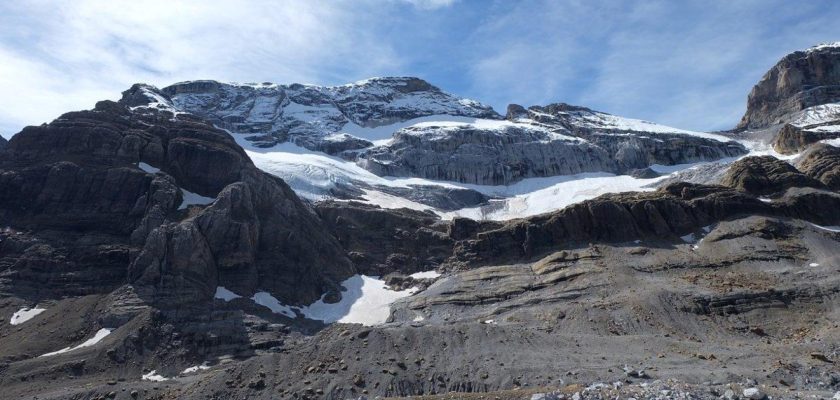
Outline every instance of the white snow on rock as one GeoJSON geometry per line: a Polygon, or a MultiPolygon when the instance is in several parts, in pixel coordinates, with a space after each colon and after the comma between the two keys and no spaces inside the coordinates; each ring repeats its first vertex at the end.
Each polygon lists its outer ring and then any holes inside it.
{"type": "Polygon", "coordinates": [[[817,228],[823,230],[833,232],[840,232],[840,226],[823,226],[815,224],[810,224],[817,228]]]}
{"type": "MultiPolygon", "coordinates": [[[[821,140],[820,142],[828,145],[836,147],[840,147],[840,138],[837,138],[833,139],[829,139],[821,140]]],[[[840,128],[840,126],[837,127],[840,128]]]]}
{"type": "Polygon", "coordinates": [[[401,291],[395,291],[387,289],[384,281],[373,277],[361,275],[356,275],[346,280],[341,284],[346,290],[341,293],[342,299],[337,303],[330,304],[326,303],[322,299],[306,307],[302,307],[301,311],[308,319],[320,320],[326,323],[338,322],[345,323],[357,323],[369,326],[385,323],[390,314],[390,304],[399,299],[415,293],[416,289],[409,289],[401,291]]]}
{"type": "Polygon", "coordinates": [[[206,362],[202,364],[190,367],[187,368],[180,373],[185,375],[197,372],[200,370],[206,370],[210,369],[206,362]]]}
{"type": "Polygon", "coordinates": [[[81,348],[93,346],[98,343],[112,332],[112,329],[107,328],[103,328],[98,330],[93,337],[78,345],[73,347],[67,347],[63,349],[56,351],[44,354],[38,357],[54,356],[55,355],[70,352],[81,348]]]}
{"type": "Polygon", "coordinates": [[[418,279],[433,279],[441,276],[441,273],[438,272],[434,270],[430,270],[432,271],[426,271],[414,273],[409,275],[411,278],[418,279]]]}
{"type": "Polygon", "coordinates": [[[154,174],[160,171],[160,169],[154,167],[146,163],[142,162],[141,161],[138,165],[139,168],[144,171],[148,173],[154,174]]]}
{"type": "Polygon", "coordinates": [[[182,204],[177,208],[180,210],[186,209],[189,205],[206,205],[211,203],[215,201],[215,198],[205,197],[192,192],[186,190],[182,188],[183,200],[182,204]]]}
{"type": "Polygon", "coordinates": [[[254,294],[251,298],[255,303],[264,306],[268,308],[273,312],[277,314],[281,314],[294,319],[296,315],[290,306],[285,305],[279,302],[280,301],[267,292],[259,292],[254,294]]]}
{"type": "Polygon", "coordinates": [[[13,314],[10,320],[10,325],[18,325],[30,320],[46,310],[45,308],[40,308],[36,306],[30,309],[26,307],[22,308],[13,314]]]}
{"type": "Polygon", "coordinates": [[[817,267],[821,265],[818,263],[811,263],[810,262],[809,267],[817,267]]]}
{"type": "Polygon", "coordinates": [[[801,127],[826,122],[831,120],[840,119],[840,103],[829,103],[810,107],[797,112],[792,115],[790,122],[793,126],[801,127]]]}
{"type": "Polygon", "coordinates": [[[146,381],[161,382],[169,380],[169,378],[167,378],[161,375],[156,373],[156,370],[153,370],[148,373],[141,376],[141,379],[146,381]]]}
{"type": "Polygon", "coordinates": [[[458,216],[480,220],[506,220],[526,217],[561,209],[567,206],[605,194],[632,191],[648,191],[655,190],[648,186],[664,178],[641,179],[624,175],[618,176],[608,173],[595,172],[544,178],[529,178],[508,186],[495,186],[463,185],[488,195],[505,198],[501,200],[491,201],[490,205],[463,209],[443,214],[448,219],[458,216]]]}
{"type": "Polygon", "coordinates": [[[242,297],[233,292],[221,286],[218,286],[215,293],[213,298],[220,299],[226,301],[230,301],[237,298],[241,298],[242,297]]]}

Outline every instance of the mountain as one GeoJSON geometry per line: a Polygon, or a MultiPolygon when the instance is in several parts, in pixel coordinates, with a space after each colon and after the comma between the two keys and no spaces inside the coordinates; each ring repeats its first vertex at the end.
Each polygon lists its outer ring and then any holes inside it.
{"type": "Polygon", "coordinates": [[[747,111],[738,126],[739,129],[769,129],[776,133],[772,144],[778,152],[785,154],[794,154],[800,152],[813,143],[832,140],[840,138],[840,42],[819,45],[802,51],[794,52],[786,56],[771,69],[752,90],[748,99],[747,111]]]}
{"type": "MultiPolygon", "coordinates": [[[[835,142],[805,143],[796,157],[783,157],[745,136],[686,131],[560,103],[526,108],[512,104],[504,117],[480,103],[450,95],[417,78],[377,78],[343,86],[232,84],[196,80],[160,89],[138,83],[124,92],[121,101],[101,101],[91,110],[67,113],[46,125],[28,127],[11,138],[0,156],[0,397],[51,399],[335,399],[424,395],[439,399],[462,395],[517,399],[694,398],[832,397],[840,388],[837,363],[840,299],[840,151],[835,142]]],[[[747,129],[764,140],[779,136],[790,123],[747,129]]]]}
{"type": "Polygon", "coordinates": [[[763,128],[776,124],[794,123],[807,125],[817,121],[811,119],[828,117],[840,111],[831,109],[813,107],[840,102],[840,67],[837,62],[840,58],[840,42],[819,45],[802,51],[794,52],[786,56],[770,69],[754,87],[748,97],[747,110],[737,127],[754,129],[763,128]]]}
{"type": "Polygon", "coordinates": [[[4,137],[0,136],[0,149],[3,149],[6,145],[8,142],[4,137]]]}

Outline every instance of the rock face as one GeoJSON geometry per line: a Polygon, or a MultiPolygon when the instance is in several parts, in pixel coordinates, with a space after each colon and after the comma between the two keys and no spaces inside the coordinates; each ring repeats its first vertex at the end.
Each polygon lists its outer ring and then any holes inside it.
{"type": "Polygon", "coordinates": [[[721,180],[722,185],[749,192],[756,195],[769,195],[781,193],[792,187],[811,187],[820,188],[824,187],[822,183],[808,175],[802,173],[790,164],[771,156],[750,156],[742,159],[732,164],[721,180]]]}
{"type": "Polygon", "coordinates": [[[737,128],[759,129],[790,121],[797,112],[823,104],[840,102],[840,42],[814,47],[804,51],[797,51],[786,56],[770,69],[748,95],[747,110],[737,128]]]}
{"type": "Polygon", "coordinates": [[[8,142],[4,137],[0,136],[0,150],[1,150],[6,146],[8,142]]]}
{"type": "MultiPolygon", "coordinates": [[[[532,259],[558,247],[580,245],[592,242],[623,242],[683,236],[713,223],[740,215],[775,215],[802,218],[822,224],[832,225],[840,222],[840,197],[837,193],[797,186],[802,182],[795,180],[779,201],[772,203],[764,202],[750,194],[717,186],[677,183],[666,186],[654,192],[604,195],[598,198],[573,205],[559,211],[522,220],[515,220],[498,227],[497,222],[485,227],[473,227],[474,237],[456,243],[455,258],[471,265],[495,265],[532,259]]],[[[750,169],[750,173],[760,174],[770,172],[750,169]]],[[[767,180],[767,176],[750,180],[767,180]]]]}
{"type": "Polygon", "coordinates": [[[157,107],[201,116],[215,125],[239,133],[259,133],[263,137],[256,143],[266,146],[289,141],[310,149],[331,153],[368,147],[372,143],[352,135],[381,126],[433,115],[444,115],[483,118],[501,118],[489,107],[472,100],[455,97],[420,79],[408,77],[375,78],[346,85],[332,87],[296,84],[285,85],[269,84],[226,84],[213,81],[193,81],[176,84],[159,90],[147,85],[135,85],[130,96],[130,106],[151,104],[157,107]],[[339,132],[350,132],[340,136],[339,132]]]}
{"type": "Polygon", "coordinates": [[[840,138],[840,120],[833,120],[826,123],[807,126],[798,126],[790,124],[786,124],[780,129],[773,142],[775,150],[783,154],[794,154],[800,152],[815,143],[825,140],[840,138]]]}
{"type": "Polygon", "coordinates": [[[186,82],[158,90],[148,85],[134,85],[124,100],[130,106],[150,106],[178,113],[190,113],[237,134],[248,134],[247,140],[259,147],[270,147],[286,141],[314,150],[342,156],[379,175],[415,177],[492,185],[509,184],[527,178],[594,172],[625,173],[655,164],[675,164],[714,160],[746,153],[742,145],[726,139],[615,116],[565,104],[528,108],[511,105],[506,122],[488,106],[448,94],[418,78],[377,78],[348,85],[329,87],[302,85],[249,84],[243,85],[204,81],[186,82]]]}
{"type": "Polygon", "coordinates": [[[317,216],[279,179],[257,170],[229,135],[199,120],[147,108],[130,109],[122,103],[100,102],[94,110],[66,114],[50,124],[27,128],[13,138],[0,159],[0,224],[8,227],[0,253],[0,265],[4,265],[3,291],[34,299],[46,293],[72,295],[106,292],[129,282],[143,299],[162,308],[183,313],[211,301],[217,284],[247,295],[263,289],[290,303],[311,303],[327,291],[338,291],[337,283],[356,272],[336,240],[326,231],[317,216]],[[183,200],[189,192],[217,199],[206,207],[190,205],[183,200]],[[24,229],[26,234],[13,234],[24,229]]]}
{"type": "Polygon", "coordinates": [[[827,187],[835,191],[840,191],[840,148],[827,145],[821,144],[812,147],[808,150],[798,159],[797,164],[798,168],[808,176],[821,182],[827,187]]]}
{"type": "Polygon", "coordinates": [[[608,172],[622,174],[654,164],[669,165],[713,160],[747,153],[742,145],[724,138],[671,128],[643,121],[628,119],[564,104],[554,104],[544,107],[535,106],[527,109],[514,105],[508,108],[507,121],[480,121],[472,123],[442,122],[427,122],[404,128],[396,132],[392,141],[386,145],[375,147],[360,156],[359,164],[378,175],[410,176],[488,185],[507,185],[525,178],[575,174],[586,172],[608,172]]]}

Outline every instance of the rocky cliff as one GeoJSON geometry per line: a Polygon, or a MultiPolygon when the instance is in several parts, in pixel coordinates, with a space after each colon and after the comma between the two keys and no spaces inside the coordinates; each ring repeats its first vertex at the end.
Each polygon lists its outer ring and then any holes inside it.
{"type": "Polygon", "coordinates": [[[217,286],[229,286],[244,294],[265,290],[290,303],[311,303],[327,291],[339,292],[338,282],[353,274],[355,270],[336,240],[324,228],[317,216],[281,180],[256,169],[229,135],[199,120],[151,109],[131,110],[122,103],[100,102],[94,110],[66,114],[50,124],[25,129],[11,140],[0,162],[0,219],[7,228],[0,258],[5,272],[0,291],[35,300],[62,296],[109,292],[122,284],[131,284],[141,297],[163,309],[184,312],[191,306],[205,306],[211,301],[217,286]]]}
{"type": "Polygon", "coordinates": [[[392,141],[385,145],[375,147],[360,156],[359,164],[379,175],[410,176],[487,185],[508,185],[525,178],[576,174],[584,172],[605,172],[624,174],[656,164],[669,165],[708,161],[745,154],[747,150],[740,144],[720,136],[687,131],[563,104],[554,104],[543,107],[534,106],[527,109],[514,105],[509,108],[506,121],[444,122],[424,122],[397,131],[392,141]]]}
{"type": "Polygon", "coordinates": [[[796,118],[796,114],[811,107],[840,102],[840,42],[816,46],[803,51],[796,51],[786,56],[770,69],[755,86],[748,96],[747,110],[737,128],[757,129],[791,121],[796,118]]]}

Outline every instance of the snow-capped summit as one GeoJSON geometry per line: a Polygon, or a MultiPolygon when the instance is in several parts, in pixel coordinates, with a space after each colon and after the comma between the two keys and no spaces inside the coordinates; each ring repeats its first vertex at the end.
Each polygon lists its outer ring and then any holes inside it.
{"type": "Polygon", "coordinates": [[[224,83],[206,80],[177,83],[159,90],[149,86],[139,87],[150,106],[195,114],[235,133],[260,133],[260,144],[266,146],[289,141],[313,150],[341,150],[350,150],[372,146],[371,140],[381,139],[370,135],[376,127],[398,123],[417,118],[438,115],[484,118],[501,118],[492,108],[473,100],[458,97],[445,92],[421,79],[410,77],[379,77],[339,86],[322,86],[298,84],[285,85],[268,83],[252,84],[224,83]],[[341,146],[336,145],[336,133],[349,133],[341,146]],[[329,143],[323,143],[325,137],[330,137],[329,143]]]}

